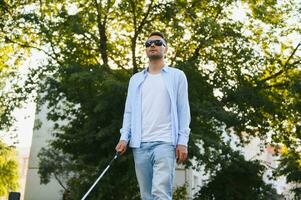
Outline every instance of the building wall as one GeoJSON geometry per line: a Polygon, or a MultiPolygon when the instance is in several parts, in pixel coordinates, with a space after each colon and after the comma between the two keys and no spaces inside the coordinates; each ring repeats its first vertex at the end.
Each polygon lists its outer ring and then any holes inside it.
{"type": "Polygon", "coordinates": [[[42,147],[47,146],[47,141],[52,138],[52,134],[51,130],[52,130],[53,123],[49,122],[46,117],[46,106],[43,106],[40,112],[36,114],[35,127],[42,122],[41,126],[37,129],[34,129],[33,132],[32,142],[29,159],[28,169],[25,190],[25,196],[24,200],[61,200],[61,188],[57,181],[53,179],[46,185],[40,184],[40,180],[38,172],[39,161],[37,156],[42,147]]]}
{"type": "Polygon", "coordinates": [[[24,200],[25,189],[25,185],[27,176],[29,156],[29,147],[26,147],[22,148],[18,148],[17,150],[18,154],[17,157],[19,164],[19,173],[20,177],[19,181],[20,187],[18,191],[16,192],[20,192],[20,200],[24,200]]]}

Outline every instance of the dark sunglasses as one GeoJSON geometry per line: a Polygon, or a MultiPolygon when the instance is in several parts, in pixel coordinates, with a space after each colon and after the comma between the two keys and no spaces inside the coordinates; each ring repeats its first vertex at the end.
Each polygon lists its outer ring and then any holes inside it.
{"type": "Polygon", "coordinates": [[[166,46],[166,44],[161,40],[147,40],[145,43],[145,47],[147,48],[151,46],[153,44],[157,46],[163,46],[161,45],[166,46]]]}

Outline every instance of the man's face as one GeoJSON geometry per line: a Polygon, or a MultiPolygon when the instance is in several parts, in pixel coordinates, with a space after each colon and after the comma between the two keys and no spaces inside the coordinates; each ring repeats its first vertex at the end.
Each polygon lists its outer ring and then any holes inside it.
{"type": "Polygon", "coordinates": [[[163,39],[159,36],[154,35],[154,36],[149,37],[147,41],[146,42],[146,53],[149,59],[152,60],[158,60],[163,58],[167,51],[167,47],[166,44],[163,39]]]}

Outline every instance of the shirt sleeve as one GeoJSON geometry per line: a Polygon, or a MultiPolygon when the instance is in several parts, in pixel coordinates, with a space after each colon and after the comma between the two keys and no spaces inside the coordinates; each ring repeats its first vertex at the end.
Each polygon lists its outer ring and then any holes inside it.
{"type": "Polygon", "coordinates": [[[189,138],[190,130],[189,126],[191,119],[190,113],[190,109],[188,95],[188,86],[187,79],[183,71],[182,73],[182,70],[179,79],[179,83],[177,95],[177,105],[179,129],[178,135],[178,139],[177,144],[183,145],[187,146],[189,138]]]}
{"type": "Polygon", "coordinates": [[[126,100],[124,113],[123,118],[123,122],[121,130],[120,128],[121,137],[120,135],[120,140],[125,140],[127,143],[130,139],[131,135],[131,120],[132,110],[131,106],[132,96],[131,92],[132,84],[132,79],[130,79],[128,88],[126,100]]]}

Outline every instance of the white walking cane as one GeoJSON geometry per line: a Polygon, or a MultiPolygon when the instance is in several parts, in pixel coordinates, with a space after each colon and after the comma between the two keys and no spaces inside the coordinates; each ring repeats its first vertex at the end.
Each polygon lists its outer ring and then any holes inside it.
{"type": "Polygon", "coordinates": [[[82,198],[81,200],[85,200],[86,198],[95,186],[103,176],[110,167],[112,165],[113,161],[117,159],[119,155],[119,154],[117,151],[115,155],[108,165],[96,180],[94,183],[87,192],[82,198]]]}

